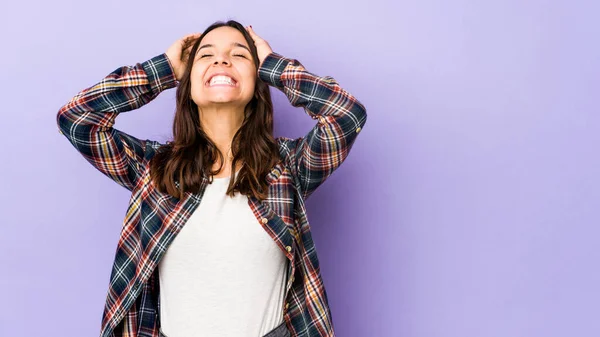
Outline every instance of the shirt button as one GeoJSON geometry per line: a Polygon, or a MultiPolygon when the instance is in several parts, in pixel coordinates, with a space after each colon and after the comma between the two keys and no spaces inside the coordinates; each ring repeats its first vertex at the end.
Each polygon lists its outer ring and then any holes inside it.
{"type": "Polygon", "coordinates": [[[285,307],[286,311],[289,307],[289,303],[286,303],[285,307]]]}
{"type": "Polygon", "coordinates": [[[361,130],[361,128],[359,127],[356,129],[356,133],[359,133],[361,130]]]}
{"type": "Polygon", "coordinates": [[[292,249],[291,246],[286,246],[286,250],[289,252],[291,252],[292,249]]]}
{"type": "Polygon", "coordinates": [[[262,218],[261,221],[263,224],[267,224],[268,220],[267,218],[262,218]]]}
{"type": "Polygon", "coordinates": [[[59,133],[62,134],[63,134],[62,130],[60,129],[58,129],[59,133]]]}

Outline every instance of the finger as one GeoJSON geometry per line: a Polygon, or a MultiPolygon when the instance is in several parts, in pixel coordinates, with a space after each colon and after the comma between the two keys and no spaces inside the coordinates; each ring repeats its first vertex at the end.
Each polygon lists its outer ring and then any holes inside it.
{"type": "Polygon", "coordinates": [[[183,41],[188,42],[189,42],[197,38],[202,34],[200,33],[193,33],[195,34],[190,34],[185,36],[183,40],[183,41]]]}
{"type": "Polygon", "coordinates": [[[251,25],[249,26],[247,26],[246,29],[251,37],[254,39],[256,36],[257,38],[257,36],[253,30],[251,25]]]}

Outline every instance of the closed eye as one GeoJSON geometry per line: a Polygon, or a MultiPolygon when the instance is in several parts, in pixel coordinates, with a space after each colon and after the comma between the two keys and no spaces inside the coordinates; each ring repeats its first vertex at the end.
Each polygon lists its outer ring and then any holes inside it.
{"type": "MultiPolygon", "coordinates": [[[[233,56],[243,57],[244,58],[248,58],[245,55],[241,54],[234,54],[233,56]]],[[[209,56],[213,56],[210,54],[204,54],[199,57],[202,58],[209,56]]]]}

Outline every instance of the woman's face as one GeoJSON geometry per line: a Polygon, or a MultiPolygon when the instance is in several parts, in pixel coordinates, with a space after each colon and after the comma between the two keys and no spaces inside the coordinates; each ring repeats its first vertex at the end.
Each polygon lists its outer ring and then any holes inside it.
{"type": "Polygon", "coordinates": [[[191,71],[191,93],[193,101],[201,108],[219,105],[227,105],[243,109],[252,98],[254,94],[257,73],[248,44],[241,32],[234,28],[225,26],[214,29],[204,36],[197,51],[191,71]]]}

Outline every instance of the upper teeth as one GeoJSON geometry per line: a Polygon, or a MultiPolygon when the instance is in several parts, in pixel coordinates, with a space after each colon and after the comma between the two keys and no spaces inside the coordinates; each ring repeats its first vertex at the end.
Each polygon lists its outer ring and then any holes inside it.
{"type": "Polygon", "coordinates": [[[224,75],[218,75],[211,78],[210,85],[217,84],[227,84],[234,85],[234,81],[229,77],[224,75]]]}

